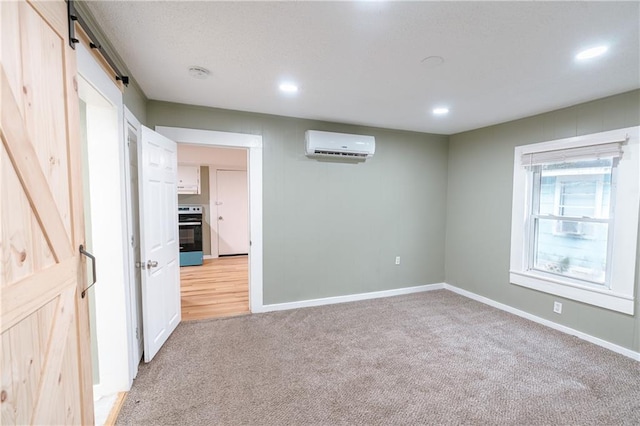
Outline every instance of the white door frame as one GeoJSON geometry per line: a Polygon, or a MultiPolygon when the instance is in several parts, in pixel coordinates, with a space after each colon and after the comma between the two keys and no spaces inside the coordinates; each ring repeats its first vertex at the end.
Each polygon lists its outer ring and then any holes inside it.
{"type": "Polygon", "coordinates": [[[249,305],[252,313],[263,312],[263,240],[262,217],[262,159],[263,143],[261,135],[235,133],[196,129],[160,126],[156,126],[155,131],[179,143],[187,143],[195,145],[229,148],[247,148],[248,154],[249,208],[249,234],[251,243],[249,249],[249,305]]]}
{"type": "MultiPolygon", "coordinates": [[[[98,281],[95,286],[96,321],[99,364],[99,384],[94,385],[94,399],[130,389],[133,379],[132,373],[129,369],[129,358],[131,354],[129,343],[132,331],[129,326],[131,321],[128,305],[127,275],[128,253],[127,247],[126,186],[124,175],[124,118],[122,93],[87,49],[80,42],[76,48],[79,74],[116,107],[117,119],[116,139],[113,144],[105,144],[100,147],[105,150],[104,161],[88,164],[93,171],[105,169],[94,174],[100,177],[101,188],[109,190],[109,194],[93,194],[93,196],[109,200],[110,204],[94,213],[110,216],[112,226],[108,231],[99,230],[102,234],[101,252],[96,249],[98,281]]],[[[94,230],[94,245],[96,240],[96,230],[94,230]]]]}
{"type": "MultiPolygon", "coordinates": [[[[129,373],[132,380],[137,376],[139,363],[142,355],[138,349],[137,337],[134,330],[138,328],[138,333],[142,333],[142,324],[137,324],[138,312],[138,300],[136,296],[136,276],[135,255],[130,241],[126,239],[129,261],[127,266],[129,279],[127,299],[127,308],[129,320],[128,324],[129,360],[129,373]]],[[[124,156],[125,181],[127,204],[127,232],[130,236],[133,232],[133,218],[132,214],[139,214],[139,212],[131,212],[132,192],[130,174],[130,163],[129,150],[125,149],[124,156]]],[[[138,161],[140,157],[141,129],[141,123],[133,113],[124,105],[124,124],[123,129],[125,142],[128,137],[128,126],[131,126],[135,131],[137,137],[138,151],[137,155],[138,161]]],[[[140,232],[138,232],[136,238],[140,239],[140,232]]]]}

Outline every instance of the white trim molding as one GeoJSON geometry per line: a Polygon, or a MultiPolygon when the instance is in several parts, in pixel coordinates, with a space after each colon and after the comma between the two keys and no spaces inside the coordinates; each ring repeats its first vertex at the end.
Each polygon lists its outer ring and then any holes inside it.
{"type": "Polygon", "coordinates": [[[300,308],[326,305],[358,301],[410,294],[428,291],[443,289],[444,283],[431,284],[395,289],[355,294],[314,299],[276,304],[264,305],[262,312],[267,312],[287,310],[300,308]]]}
{"type": "Polygon", "coordinates": [[[155,126],[155,130],[159,133],[179,143],[187,143],[199,145],[214,145],[224,147],[249,148],[262,148],[262,136],[252,134],[236,133],[217,131],[197,129],[161,126],[155,126]]]}
{"type": "Polygon", "coordinates": [[[615,344],[574,329],[531,314],[502,303],[493,300],[449,284],[445,283],[442,288],[474,300],[501,310],[535,322],[548,327],[579,338],[640,362],[640,353],[615,344]]]}
{"type": "Polygon", "coordinates": [[[590,287],[577,284],[571,284],[549,277],[539,277],[533,272],[510,271],[510,282],[514,284],[533,289],[543,292],[601,307],[626,314],[633,315],[635,302],[632,295],[621,293],[605,288],[590,287]]]}
{"type": "MultiPolygon", "coordinates": [[[[142,332],[142,324],[138,322],[138,318],[141,318],[142,301],[137,298],[137,286],[141,281],[136,282],[136,269],[135,265],[137,254],[131,244],[126,244],[128,259],[127,265],[129,281],[127,285],[128,289],[127,297],[126,301],[128,314],[127,319],[128,326],[129,354],[129,369],[131,381],[129,388],[131,387],[133,380],[137,376],[138,368],[143,351],[143,343],[140,349],[137,335],[142,332]]],[[[131,161],[129,149],[124,149],[124,160],[123,167],[125,175],[125,180],[127,219],[127,236],[132,236],[139,240],[140,236],[139,229],[137,235],[134,232],[135,215],[139,215],[139,210],[133,213],[132,206],[132,198],[133,190],[131,186],[131,161]]],[[[138,155],[141,138],[141,123],[128,108],[124,105],[124,114],[123,137],[129,147],[128,135],[130,130],[134,131],[136,135],[136,143],[138,147],[137,158],[141,157],[138,155]]],[[[127,237],[126,242],[131,241],[127,237]]],[[[136,166],[138,165],[136,158],[136,166]]]]}
{"type": "Polygon", "coordinates": [[[95,398],[130,389],[134,373],[130,368],[132,334],[131,323],[131,313],[129,309],[128,264],[127,198],[126,181],[124,171],[125,164],[124,123],[124,106],[122,93],[85,46],[77,44],[77,64],[79,76],[79,96],[86,101],[89,114],[87,118],[88,126],[87,154],[90,197],[86,200],[90,204],[91,228],[86,240],[91,242],[89,248],[98,259],[109,259],[109,268],[97,267],[97,285],[93,287],[95,304],[95,324],[97,347],[93,348],[98,358],[98,383],[93,388],[95,398]]]}

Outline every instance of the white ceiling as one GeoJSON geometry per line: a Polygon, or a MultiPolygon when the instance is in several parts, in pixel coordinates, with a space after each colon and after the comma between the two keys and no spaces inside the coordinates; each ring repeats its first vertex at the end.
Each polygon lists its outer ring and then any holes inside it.
{"type": "Polygon", "coordinates": [[[149,99],[264,113],[434,133],[451,134],[540,113],[626,91],[640,87],[640,2],[631,2],[301,2],[276,2],[90,1],[89,8],[149,99]],[[573,58],[582,49],[603,43],[609,44],[609,51],[600,58],[580,63],[573,58]],[[285,96],[278,91],[279,82],[289,79],[298,83],[301,90],[294,96],[285,96]],[[195,64],[212,70],[207,80],[192,79],[186,70],[195,64]],[[430,111],[437,106],[448,106],[451,112],[445,117],[434,117],[430,111]],[[437,66],[424,58],[441,55],[445,62],[437,66]]]}

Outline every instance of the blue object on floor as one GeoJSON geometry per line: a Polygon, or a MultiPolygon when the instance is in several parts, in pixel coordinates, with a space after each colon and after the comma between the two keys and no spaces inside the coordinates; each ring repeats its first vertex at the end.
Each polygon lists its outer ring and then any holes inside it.
{"type": "Polygon", "coordinates": [[[180,252],[180,266],[194,266],[203,264],[203,251],[196,251],[192,252],[180,252]]]}

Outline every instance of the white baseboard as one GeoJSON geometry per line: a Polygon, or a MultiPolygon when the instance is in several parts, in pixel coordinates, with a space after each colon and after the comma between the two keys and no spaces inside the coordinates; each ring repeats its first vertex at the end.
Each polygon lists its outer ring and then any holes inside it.
{"type": "Polygon", "coordinates": [[[349,302],[409,294],[440,289],[444,288],[445,283],[432,284],[410,287],[388,290],[340,296],[331,297],[307,300],[266,305],[263,305],[260,312],[266,312],[287,310],[301,308],[349,302]]]}
{"type": "Polygon", "coordinates": [[[98,384],[94,384],[93,387],[93,393],[94,403],[103,397],[109,395],[104,392],[103,387],[102,385],[98,384]]]}
{"type": "Polygon", "coordinates": [[[474,300],[521,317],[538,323],[567,334],[575,336],[581,339],[605,348],[640,362],[640,353],[612,343],[571,328],[531,314],[526,312],[495,301],[449,284],[445,283],[443,288],[474,300]]]}
{"type": "Polygon", "coordinates": [[[585,333],[526,312],[446,283],[436,283],[427,285],[380,291],[323,298],[267,305],[263,305],[259,311],[253,313],[278,311],[317,306],[381,298],[422,292],[441,289],[445,289],[493,307],[546,326],[597,345],[640,362],[640,353],[590,335],[585,333]]]}
{"type": "Polygon", "coordinates": [[[108,418],[118,398],[118,393],[109,395],[96,399],[94,397],[94,423],[99,426],[106,425],[106,421],[108,418]]]}
{"type": "Polygon", "coordinates": [[[218,258],[217,257],[219,256],[209,255],[203,255],[203,259],[205,260],[218,258]]]}

